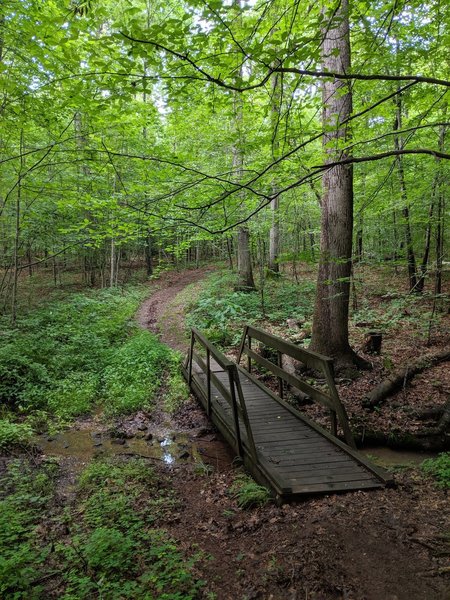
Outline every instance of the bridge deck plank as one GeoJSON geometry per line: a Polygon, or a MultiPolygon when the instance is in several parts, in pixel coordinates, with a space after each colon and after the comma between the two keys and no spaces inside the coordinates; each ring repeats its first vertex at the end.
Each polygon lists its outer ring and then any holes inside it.
{"type": "MultiPolygon", "coordinates": [[[[260,475],[282,496],[286,499],[308,494],[335,492],[382,487],[385,483],[380,477],[358,461],[354,452],[347,451],[317,427],[312,427],[300,413],[293,412],[274,400],[270,393],[263,390],[241,371],[240,381],[253,437],[258,455],[258,465],[249,463],[253,474],[260,475]]],[[[211,397],[216,424],[228,440],[235,438],[232,406],[211,382],[211,397]]],[[[194,362],[193,367],[193,388],[206,409],[206,376],[194,362]]],[[[229,374],[211,360],[215,377],[229,390],[229,374]]],[[[249,449],[248,438],[244,424],[240,422],[241,436],[245,451],[249,449]]]]}

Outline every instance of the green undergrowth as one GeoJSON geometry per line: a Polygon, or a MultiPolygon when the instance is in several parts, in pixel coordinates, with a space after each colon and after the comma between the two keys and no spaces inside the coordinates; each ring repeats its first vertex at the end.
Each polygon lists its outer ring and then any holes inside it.
{"type": "Polygon", "coordinates": [[[28,462],[12,461],[1,482],[0,503],[0,596],[6,600],[57,598],[68,600],[94,599],[117,600],[126,598],[152,600],[187,600],[196,598],[203,584],[194,575],[195,565],[201,557],[199,553],[188,556],[183,554],[161,525],[167,512],[177,507],[177,501],[164,487],[164,483],[145,460],[132,458],[97,460],[88,465],[80,476],[74,501],[63,510],[56,500],[55,492],[59,475],[59,468],[57,462],[45,462],[38,467],[32,467],[28,462]]]}
{"type": "Polygon", "coordinates": [[[304,281],[298,284],[283,277],[265,280],[263,295],[260,288],[254,292],[247,292],[235,291],[236,275],[232,273],[225,274],[215,274],[208,279],[198,299],[190,308],[187,320],[188,327],[195,327],[203,331],[211,341],[223,347],[227,347],[238,344],[244,324],[251,324],[258,325],[265,321],[269,321],[275,324],[285,323],[287,318],[291,318],[302,321],[309,321],[312,315],[315,287],[314,282],[304,281]]]}
{"type": "MultiPolygon", "coordinates": [[[[390,295],[387,293],[382,296],[375,294],[379,302],[375,307],[368,294],[359,300],[359,308],[351,314],[353,323],[363,322],[368,323],[367,327],[379,329],[386,332],[394,332],[399,329],[407,328],[412,333],[422,338],[427,336],[430,329],[438,327],[441,319],[441,312],[433,310],[433,301],[435,295],[425,292],[421,294],[390,295]]],[[[443,294],[439,299],[444,300],[443,294]]]]}
{"type": "MultiPolygon", "coordinates": [[[[106,414],[113,415],[130,412],[140,408],[151,409],[157,396],[186,395],[179,376],[180,357],[149,332],[140,330],[135,323],[133,318],[138,306],[147,291],[144,287],[130,287],[125,289],[95,291],[77,294],[66,300],[53,302],[45,307],[34,310],[22,318],[14,329],[5,328],[0,347],[0,414],[5,420],[0,426],[0,447],[9,441],[26,441],[28,430],[15,428],[11,424],[27,415],[29,424],[35,425],[43,413],[62,421],[68,421],[78,415],[87,413],[101,404],[106,414]]],[[[169,404],[176,405],[173,397],[169,404]]]]}
{"type": "Polygon", "coordinates": [[[238,475],[237,475],[230,489],[230,496],[237,501],[238,506],[245,509],[266,505],[270,499],[270,494],[268,489],[258,484],[249,476],[243,473],[238,475]]]}
{"type": "Polygon", "coordinates": [[[450,452],[445,452],[440,454],[439,454],[437,458],[428,459],[423,462],[421,466],[424,472],[434,477],[437,481],[437,485],[443,488],[450,489],[450,452]]]}

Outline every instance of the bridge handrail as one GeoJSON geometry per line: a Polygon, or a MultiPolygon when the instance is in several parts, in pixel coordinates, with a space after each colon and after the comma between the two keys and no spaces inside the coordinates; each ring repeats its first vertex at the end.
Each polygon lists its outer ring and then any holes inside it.
{"type": "Polygon", "coordinates": [[[300,348],[292,343],[277,337],[261,329],[251,326],[245,325],[237,359],[238,365],[244,353],[248,358],[247,370],[251,372],[251,363],[252,359],[274,374],[279,380],[279,395],[283,399],[283,381],[306,393],[311,399],[323,405],[330,410],[331,414],[332,433],[337,437],[337,419],[341,425],[347,445],[356,448],[345,408],[341,401],[334,379],[333,359],[315,352],[300,348]],[[309,368],[322,372],[325,377],[329,392],[328,394],[304,381],[295,375],[285,371],[282,366],[282,357],[283,353],[303,363],[309,368]],[[252,339],[256,339],[271,348],[278,351],[278,364],[266,359],[252,350],[251,345],[252,339]]]}
{"type": "Polygon", "coordinates": [[[196,328],[192,328],[190,346],[186,364],[188,376],[188,383],[190,388],[192,381],[192,370],[194,357],[199,366],[206,375],[206,389],[207,413],[209,417],[213,408],[211,393],[211,382],[220,390],[225,400],[230,404],[232,409],[238,454],[243,458],[243,453],[242,438],[240,428],[240,419],[246,428],[248,449],[256,465],[258,459],[255,445],[239,377],[239,372],[235,363],[229,359],[219,350],[196,328]],[[229,384],[230,389],[229,393],[211,369],[211,356],[228,374],[229,384]],[[206,351],[206,363],[194,350],[195,341],[197,341],[203,346],[206,351]]]}

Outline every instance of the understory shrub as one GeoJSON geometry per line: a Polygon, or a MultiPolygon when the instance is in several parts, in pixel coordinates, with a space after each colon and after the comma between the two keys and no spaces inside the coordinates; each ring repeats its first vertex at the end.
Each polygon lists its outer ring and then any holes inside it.
{"type": "Polygon", "coordinates": [[[12,446],[21,445],[27,445],[31,440],[33,433],[32,427],[27,423],[16,423],[12,422],[8,419],[0,419],[0,450],[3,451],[12,446]]]}
{"type": "Polygon", "coordinates": [[[94,598],[146,600],[152,599],[177,600],[192,600],[198,596],[203,583],[195,578],[193,568],[200,558],[199,554],[185,556],[165,530],[156,525],[167,505],[173,510],[174,501],[151,466],[146,460],[124,457],[95,460],[89,464],[81,474],[73,501],[64,510],[56,498],[56,483],[60,474],[59,467],[55,460],[34,465],[25,460],[11,462],[7,472],[0,480],[0,598],[7,600],[43,600],[53,596],[56,582],[58,597],[67,600],[90,600],[94,598]]]}
{"type": "Polygon", "coordinates": [[[253,292],[242,292],[234,290],[235,280],[235,274],[226,274],[214,274],[208,281],[203,291],[189,312],[187,320],[187,325],[201,330],[213,342],[223,347],[235,345],[239,342],[244,324],[255,324],[266,319],[276,324],[285,322],[288,317],[304,321],[310,318],[312,314],[315,286],[312,282],[305,281],[298,284],[281,278],[266,280],[262,297],[260,290],[253,292]]]}
{"type": "Polygon", "coordinates": [[[115,351],[103,374],[103,379],[106,411],[114,414],[126,412],[131,412],[140,408],[151,408],[154,398],[162,383],[166,374],[169,380],[176,375],[179,368],[179,360],[176,353],[160,342],[156,336],[147,331],[137,331],[132,337],[115,351]]]}

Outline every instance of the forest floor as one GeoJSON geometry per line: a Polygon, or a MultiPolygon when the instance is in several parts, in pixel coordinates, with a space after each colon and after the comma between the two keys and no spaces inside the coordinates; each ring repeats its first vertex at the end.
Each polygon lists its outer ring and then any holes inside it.
{"type": "MultiPolygon", "coordinates": [[[[80,519],[99,527],[105,521],[114,533],[127,527],[118,515],[126,494],[131,494],[137,528],[144,540],[136,552],[142,567],[144,552],[153,542],[144,536],[146,507],[150,507],[152,525],[166,532],[177,546],[156,544],[155,553],[162,552],[163,574],[152,575],[161,578],[179,565],[182,592],[160,596],[169,599],[199,598],[223,600],[446,600],[449,596],[450,529],[447,492],[419,468],[420,454],[386,456],[395,475],[395,488],[307,498],[289,505],[277,506],[271,503],[245,508],[240,505],[235,484],[241,473],[228,446],[221,440],[192,395],[172,416],[159,405],[155,409],[107,420],[100,413],[77,419],[71,429],[55,436],[43,435],[40,440],[41,455],[32,457],[37,469],[46,458],[55,456],[59,469],[54,497],[47,516],[42,517],[38,535],[67,552],[83,538],[75,535],[80,519]],[[125,470],[139,467],[130,461],[142,461],[155,473],[151,484],[135,489],[113,473],[118,464],[107,461],[122,460],[125,470]],[[196,556],[189,573],[183,572],[183,556],[196,556]],[[205,582],[196,592],[190,577],[205,582]],[[96,481],[93,473],[106,467],[105,475],[96,481]],[[89,468],[95,485],[85,488],[89,468]],[[74,524],[66,515],[73,511],[74,524]]],[[[186,351],[185,316],[211,269],[207,268],[165,273],[151,286],[151,294],[142,304],[136,316],[141,327],[157,334],[164,343],[181,352],[186,351]]],[[[340,381],[340,391],[352,414],[365,414],[360,407],[360,397],[386,375],[382,357],[372,357],[375,369],[353,382],[340,381]]],[[[96,588],[84,590],[86,565],[79,562],[79,573],[72,576],[72,593],[58,583],[60,567],[42,577],[43,593],[32,597],[96,598],[96,588]]],[[[386,338],[386,356],[399,365],[419,352],[412,329],[386,338]]],[[[397,417],[386,416],[385,410],[369,413],[370,427],[383,429],[410,427],[412,415],[403,409],[407,404],[404,390],[396,407],[387,406],[397,417]]],[[[431,403],[433,393],[444,394],[450,381],[441,367],[421,380],[431,403]]],[[[123,587],[118,593],[106,589],[103,598],[145,597],[132,590],[125,594],[123,587]]],[[[110,572],[130,567],[119,554],[110,572]]],[[[444,345],[444,330],[433,331],[433,344],[444,345]]],[[[421,404],[420,392],[413,388],[412,401],[421,404]]],[[[89,557],[94,543],[91,537],[83,553],[89,557]]],[[[98,546],[91,561],[95,568],[99,550],[108,546],[98,546]]],[[[8,464],[10,457],[0,460],[0,470],[8,464]]],[[[357,328],[352,333],[362,341],[363,336],[357,328]]],[[[124,537],[123,552],[129,541],[124,537]]]]}
{"type": "MultiPolygon", "coordinates": [[[[170,533],[188,549],[199,548],[211,558],[198,565],[200,577],[207,582],[205,589],[218,599],[306,599],[429,600],[446,598],[449,570],[448,495],[422,476],[417,466],[396,467],[396,488],[370,492],[358,492],[307,499],[291,505],[279,507],[271,505],[245,510],[239,508],[230,492],[235,474],[227,447],[217,442],[213,452],[205,446],[215,435],[193,398],[174,418],[174,427],[192,433],[198,447],[204,451],[203,459],[216,467],[211,473],[199,472],[194,463],[177,464],[164,469],[181,503],[169,526],[170,533]]],[[[160,282],[160,289],[145,302],[139,313],[140,324],[160,333],[162,341],[178,349],[185,349],[183,307],[198,291],[198,282],[203,273],[189,270],[180,277],[173,273],[160,282]]],[[[375,375],[353,385],[351,396],[357,397],[375,375]]],[[[402,341],[397,338],[397,346],[391,350],[394,358],[403,353],[402,341]]]]}

